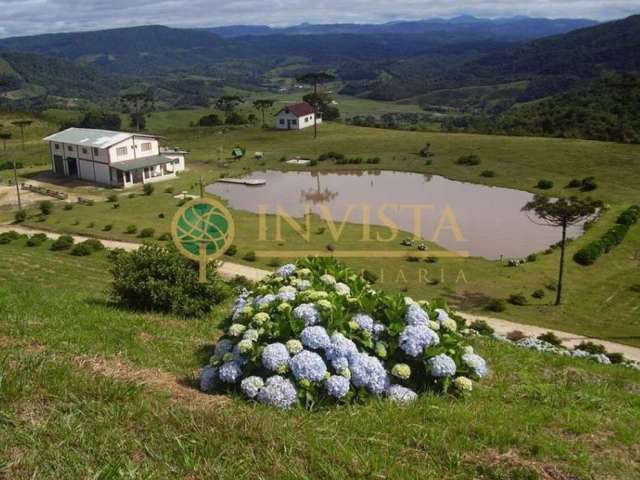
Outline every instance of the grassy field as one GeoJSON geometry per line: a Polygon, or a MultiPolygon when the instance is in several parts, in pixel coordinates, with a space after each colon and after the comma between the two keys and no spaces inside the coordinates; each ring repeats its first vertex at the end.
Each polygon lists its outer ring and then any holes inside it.
{"type": "Polygon", "coordinates": [[[108,261],[102,253],[81,259],[49,251],[46,245],[29,248],[21,241],[0,247],[0,311],[0,345],[0,477],[15,479],[139,478],[150,479],[179,478],[440,478],[449,479],[638,478],[640,434],[639,371],[525,351],[490,340],[475,340],[475,348],[488,359],[492,372],[466,400],[428,394],[404,409],[379,400],[363,405],[307,413],[300,410],[284,413],[236,399],[194,394],[176,398],[172,387],[192,384],[193,372],[204,362],[219,331],[217,327],[227,306],[222,306],[207,319],[181,320],[162,315],[133,313],[111,305],[104,293],[108,284],[108,261]]]}

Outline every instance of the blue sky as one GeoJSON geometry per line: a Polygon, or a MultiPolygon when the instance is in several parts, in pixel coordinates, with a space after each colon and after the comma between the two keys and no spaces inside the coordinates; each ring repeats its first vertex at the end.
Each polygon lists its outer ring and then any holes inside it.
{"type": "Polygon", "coordinates": [[[449,17],[462,14],[490,17],[522,15],[556,18],[590,18],[600,20],[620,18],[640,12],[640,0],[625,1],[611,0],[539,0],[535,1],[507,0],[490,1],[450,0],[158,0],[0,0],[0,37],[53,32],[90,30],[149,24],[159,24],[178,27],[196,27],[237,24],[263,24],[279,26],[303,23],[337,23],[341,22],[376,23],[402,19],[419,19],[435,17],[449,17]]]}

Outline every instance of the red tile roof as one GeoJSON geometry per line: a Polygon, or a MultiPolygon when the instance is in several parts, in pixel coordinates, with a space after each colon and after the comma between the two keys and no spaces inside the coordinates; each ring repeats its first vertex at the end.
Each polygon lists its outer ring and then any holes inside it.
{"type": "Polygon", "coordinates": [[[278,112],[278,114],[283,112],[288,113],[293,113],[297,118],[312,114],[315,112],[313,106],[306,102],[302,102],[296,104],[288,105],[278,112]]]}

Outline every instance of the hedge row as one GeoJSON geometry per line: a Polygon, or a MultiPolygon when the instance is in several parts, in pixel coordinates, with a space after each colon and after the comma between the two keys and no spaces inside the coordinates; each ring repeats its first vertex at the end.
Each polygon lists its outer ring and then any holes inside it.
{"type": "Polygon", "coordinates": [[[599,239],[587,245],[576,252],[573,258],[578,263],[585,266],[593,264],[600,256],[610,251],[622,242],[632,225],[638,222],[640,218],[640,205],[633,205],[623,212],[618,218],[615,225],[610,229],[599,239]]]}

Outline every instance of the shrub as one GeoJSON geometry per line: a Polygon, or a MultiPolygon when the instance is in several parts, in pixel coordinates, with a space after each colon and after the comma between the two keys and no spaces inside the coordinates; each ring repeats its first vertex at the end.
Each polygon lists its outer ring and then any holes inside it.
{"type": "Polygon", "coordinates": [[[585,351],[591,354],[597,355],[598,354],[607,354],[606,348],[602,345],[594,343],[590,341],[584,341],[579,344],[575,349],[585,351]]]}
{"type": "Polygon", "coordinates": [[[629,287],[629,288],[632,292],[639,293],[640,293],[640,284],[634,284],[629,287]]]}
{"type": "Polygon", "coordinates": [[[139,234],[139,238],[150,238],[154,237],[155,233],[155,229],[147,227],[142,229],[139,234]]]}
{"type": "Polygon", "coordinates": [[[607,353],[606,355],[609,359],[612,364],[620,364],[624,362],[625,360],[625,356],[621,353],[616,353],[618,352],[614,353],[607,353]]]}
{"type": "Polygon", "coordinates": [[[409,262],[418,262],[420,259],[420,257],[410,255],[406,257],[406,261],[409,262]]]}
{"type": "Polygon", "coordinates": [[[169,194],[173,194],[174,192],[174,187],[170,186],[165,189],[165,193],[169,194]]]}
{"type": "Polygon", "coordinates": [[[537,184],[537,188],[545,190],[552,189],[554,185],[553,181],[544,179],[540,179],[537,184]]]}
{"type": "Polygon", "coordinates": [[[267,264],[269,267],[276,268],[282,265],[282,263],[280,259],[278,258],[271,258],[267,264]]]}
{"type": "Polygon", "coordinates": [[[532,293],[532,297],[537,299],[541,299],[545,297],[545,291],[541,289],[537,289],[532,293]]]}
{"type": "Polygon", "coordinates": [[[502,312],[506,310],[506,303],[504,300],[500,299],[494,299],[490,301],[489,302],[485,308],[490,311],[495,312],[502,312]]]}
{"type": "Polygon", "coordinates": [[[335,245],[331,244],[327,244],[325,247],[327,251],[332,252],[336,250],[336,249],[335,245]]]}
{"type": "Polygon", "coordinates": [[[368,158],[367,160],[367,164],[379,164],[381,161],[382,160],[378,157],[374,157],[372,158],[368,158]]]}
{"type": "Polygon", "coordinates": [[[113,278],[110,288],[110,294],[113,300],[123,306],[137,310],[165,312],[185,317],[199,317],[205,315],[228,296],[229,288],[219,279],[213,261],[207,265],[207,283],[198,283],[198,264],[184,257],[173,248],[167,248],[157,245],[150,244],[141,246],[137,251],[120,253],[112,260],[111,273],[113,278]]]}
{"type": "Polygon", "coordinates": [[[167,232],[164,233],[158,236],[158,240],[161,241],[171,241],[172,239],[171,234],[167,232]]]}
{"type": "Polygon", "coordinates": [[[47,240],[47,236],[43,233],[38,233],[31,236],[30,236],[26,243],[27,246],[31,247],[35,247],[39,246],[47,240]]]}
{"type": "Polygon", "coordinates": [[[74,245],[71,249],[69,253],[70,255],[77,256],[88,256],[92,254],[93,250],[90,246],[84,242],[74,245]]]}
{"type": "Polygon", "coordinates": [[[53,208],[53,202],[52,202],[48,200],[44,200],[39,203],[39,207],[40,211],[43,215],[48,215],[52,212],[53,208]]]}
{"type": "Polygon", "coordinates": [[[52,243],[50,249],[54,251],[67,250],[73,246],[74,242],[73,236],[66,235],[62,235],[56,240],[52,243]]]}
{"type": "Polygon", "coordinates": [[[27,216],[27,214],[25,210],[19,210],[15,212],[14,219],[16,223],[21,223],[25,221],[27,216]]]}
{"type": "Polygon", "coordinates": [[[482,172],[481,172],[480,176],[487,178],[491,178],[496,177],[496,175],[495,171],[491,170],[486,170],[482,172]]]}
{"type": "Polygon", "coordinates": [[[434,264],[438,262],[438,258],[433,256],[430,256],[425,259],[426,264],[427,263],[429,263],[434,264]]]}
{"type": "Polygon", "coordinates": [[[527,300],[525,296],[521,294],[512,294],[507,301],[513,305],[519,306],[523,306],[527,304],[527,300]]]}
{"type": "Polygon", "coordinates": [[[544,341],[557,347],[561,347],[562,343],[561,339],[554,333],[550,331],[545,333],[538,336],[537,338],[542,341],[544,341]]]}
{"type": "Polygon", "coordinates": [[[531,263],[532,262],[536,262],[538,258],[537,254],[533,253],[531,253],[526,257],[526,261],[531,263]]]}
{"type": "Polygon", "coordinates": [[[113,227],[112,224],[108,224],[104,226],[102,230],[106,232],[107,232],[111,231],[113,227]]]}
{"type": "Polygon", "coordinates": [[[112,207],[113,209],[117,209],[120,208],[120,204],[118,203],[113,203],[112,207]]]}
{"type": "Polygon", "coordinates": [[[11,230],[11,231],[4,232],[0,234],[0,244],[7,244],[11,242],[20,238],[20,234],[19,234],[15,231],[11,230]]]}
{"type": "Polygon", "coordinates": [[[132,199],[136,197],[137,196],[136,194],[132,192],[132,194],[131,192],[128,196],[129,199],[132,199]]]}
{"type": "Polygon", "coordinates": [[[557,284],[554,282],[552,282],[545,285],[545,288],[551,291],[555,292],[557,289],[557,284]]]}
{"type": "Polygon", "coordinates": [[[136,226],[134,225],[130,225],[126,227],[125,232],[127,234],[135,234],[137,231],[138,230],[136,226]]]}
{"type": "Polygon", "coordinates": [[[567,184],[566,188],[580,188],[582,185],[582,180],[577,179],[573,179],[567,184]]]}
{"type": "Polygon", "coordinates": [[[363,278],[368,282],[372,284],[376,283],[378,279],[378,275],[373,272],[369,270],[364,270],[362,273],[363,278]]]}
{"type": "Polygon", "coordinates": [[[640,218],[640,206],[634,205],[625,210],[621,215],[617,218],[616,223],[622,225],[630,226],[638,222],[640,218]]]}
{"type": "Polygon", "coordinates": [[[231,244],[227,249],[224,254],[228,256],[235,256],[237,252],[237,246],[233,244],[231,244]]]}
{"type": "Polygon", "coordinates": [[[107,196],[107,202],[111,202],[112,203],[117,202],[118,198],[118,195],[114,193],[111,194],[107,196]]]}
{"type": "Polygon", "coordinates": [[[180,207],[181,207],[187,203],[189,201],[186,199],[182,199],[178,201],[177,206],[180,207]]]}
{"type": "Polygon", "coordinates": [[[580,189],[583,192],[589,192],[593,191],[597,189],[597,184],[592,177],[583,180],[580,189]]]}
{"type": "Polygon", "coordinates": [[[149,184],[149,183],[143,185],[143,191],[144,195],[149,196],[154,192],[155,188],[153,184],[149,184]]]}
{"type": "Polygon", "coordinates": [[[243,256],[243,260],[250,262],[255,262],[257,257],[254,251],[249,251],[243,256]]]}
{"type": "Polygon", "coordinates": [[[481,161],[478,155],[474,154],[459,157],[456,163],[460,165],[470,166],[474,166],[478,165],[482,162],[481,161]]]}
{"type": "Polygon", "coordinates": [[[518,330],[514,330],[509,332],[508,332],[506,336],[507,339],[513,342],[517,342],[528,337],[522,331],[518,330]]]}
{"type": "Polygon", "coordinates": [[[97,239],[88,239],[83,242],[77,245],[85,245],[92,249],[93,251],[97,251],[104,250],[105,248],[101,241],[97,239]]]}
{"type": "Polygon", "coordinates": [[[574,261],[584,266],[592,265],[601,255],[609,252],[623,241],[629,230],[631,225],[636,222],[638,217],[640,217],[640,209],[636,217],[635,207],[630,207],[618,217],[616,224],[612,227],[604,234],[599,239],[594,241],[577,251],[573,256],[574,261]]]}
{"type": "Polygon", "coordinates": [[[492,335],[495,331],[486,321],[482,320],[475,320],[470,324],[469,328],[478,332],[483,335],[492,335]]]}
{"type": "Polygon", "coordinates": [[[70,203],[65,203],[63,210],[69,211],[74,209],[74,205],[70,203]]]}

